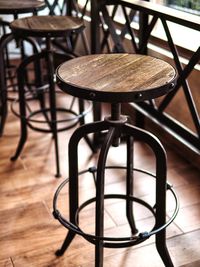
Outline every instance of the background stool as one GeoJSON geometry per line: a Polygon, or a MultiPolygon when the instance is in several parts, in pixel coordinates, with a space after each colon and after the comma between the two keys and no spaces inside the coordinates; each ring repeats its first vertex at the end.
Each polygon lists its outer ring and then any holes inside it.
{"type": "MultiPolygon", "coordinates": [[[[176,73],[173,67],[161,60],[147,56],[140,55],[118,54],[110,54],[106,55],[94,55],[77,58],[63,64],[57,69],[57,78],[59,87],[65,92],[82,98],[100,102],[106,102],[111,104],[111,114],[103,121],[91,123],[80,127],[72,134],[69,144],[69,179],[62,183],[55,194],[53,206],[54,210],[54,217],[59,220],[62,225],[69,229],[68,234],[60,250],[55,253],[58,255],[62,255],[68,247],[76,234],[79,234],[95,245],[95,266],[103,266],[103,247],[118,248],[127,247],[141,243],[151,236],[155,234],[156,238],[156,247],[165,265],[169,267],[173,265],[166,246],[165,229],[174,219],[178,210],[178,204],[176,196],[170,185],[166,181],[166,171],[167,171],[165,150],[158,139],[150,133],[146,131],[133,126],[127,123],[127,117],[121,114],[121,103],[128,102],[149,100],[160,96],[168,92],[173,89],[176,77],[176,73]],[[96,176],[96,196],[79,205],[78,182],[80,173],[78,173],[78,146],[79,142],[85,135],[102,131],[107,132],[100,151],[97,166],[84,170],[96,176]],[[156,189],[156,197],[155,205],[151,206],[146,202],[133,196],[133,190],[134,186],[133,175],[134,168],[133,163],[133,148],[134,138],[147,144],[152,150],[155,156],[156,162],[156,174],[149,173],[144,170],[136,170],[151,176],[155,177],[156,189]],[[126,166],[121,167],[126,169],[126,194],[104,194],[105,180],[105,171],[108,167],[106,162],[109,150],[111,146],[119,147],[122,135],[126,142],[127,148],[127,155],[126,166]],[[131,233],[129,237],[110,237],[104,235],[104,200],[114,198],[124,199],[126,203],[126,214],[131,233]],[[155,224],[150,231],[140,231],[135,223],[133,202],[136,202],[148,209],[155,217],[155,224]],[[93,201],[96,205],[95,212],[95,234],[89,234],[83,231],[79,225],[79,212],[93,201]],[[57,207],[57,201],[59,193],[69,180],[69,202],[70,210],[69,220],[63,217],[57,207]],[[176,206],[172,216],[166,223],[166,191],[168,188],[171,192],[176,202],[176,206]]],[[[112,166],[108,168],[120,168],[120,166],[112,166]]]]}
{"type": "MultiPolygon", "coordinates": [[[[0,43],[0,82],[1,86],[0,87],[1,109],[0,133],[0,137],[2,135],[7,115],[7,104],[8,96],[7,94],[8,88],[7,77],[12,83],[14,79],[13,75],[13,71],[16,67],[9,63],[10,61],[9,57],[8,44],[15,39],[11,33],[6,32],[10,25],[10,23],[4,20],[0,21],[0,25],[2,28],[3,35],[1,36],[0,43]]],[[[32,14],[36,15],[38,11],[43,10],[46,6],[45,1],[39,1],[25,0],[21,1],[9,0],[0,1],[0,15],[12,15],[14,19],[17,19],[20,14],[32,13],[32,14]]],[[[22,58],[23,56],[23,49],[21,46],[22,58]]]]}
{"type": "MultiPolygon", "coordinates": [[[[47,118],[46,114],[49,110],[50,118],[45,121],[49,124],[49,131],[45,130],[43,131],[53,133],[55,145],[56,163],[56,176],[59,178],[60,174],[59,157],[57,132],[63,130],[69,129],[79,122],[83,123],[84,109],[83,102],[81,99],[79,102],[80,113],[76,117],[73,124],[67,127],[60,129],[57,126],[56,103],[55,87],[54,80],[54,58],[59,55],[53,50],[52,43],[52,39],[59,37],[65,37],[68,44],[72,33],[80,33],[84,28],[83,21],[79,18],[64,16],[33,16],[26,18],[18,19],[11,23],[11,28],[17,39],[19,38],[30,37],[45,38],[46,48],[40,53],[38,53],[24,60],[19,67],[18,73],[19,87],[20,118],[21,124],[21,137],[15,154],[12,158],[12,160],[16,160],[20,154],[27,139],[27,126],[31,126],[28,122],[28,118],[26,117],[24,83],[23,73],[28,64],[32,62],[36,63],[36,69],[39,68],[39,71],[36,70],[39,75],[35,77],[40,80],[40,72],[42,71],[37,63],[43,58],[47,64],[47,76],[49,87],[49,106],[48,110],[45,106],[44,100],[42,102],[41,110],[47,118]]],[[[63,61],[67,58],[73,57],[73,52],[69,49],[72,54],[64,54],[59,56],[63,61]]],[[[75,113],[72,111],[68,110],[68,112],[75,113]]],[[[42,129],[38,129],[34,129],[42,131],[42,129]]],[[[41,93],[39,97],[42,97],[41,93]]]]}

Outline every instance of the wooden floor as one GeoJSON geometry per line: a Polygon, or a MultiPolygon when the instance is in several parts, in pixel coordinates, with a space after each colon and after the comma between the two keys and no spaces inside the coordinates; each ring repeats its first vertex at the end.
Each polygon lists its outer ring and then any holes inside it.
{"type": "MultiPolygon", "coordinates": [[[[50,134],[46,134],[30,131],[26,145],[20,158],[15,162],[11,162],[10,158],[14,153],[19,137],[19,123],[17,118],[9,112],[4,134],[0,141],[0,267],[55,267],[87,267],[94,266],[94,247],[81,237],[76,236],[69,248],[63,256],[58,258],[53,254],[60,246],[67,232],[52,216],[52,198],[57,187],[67,176],[68,171],[67,154],[67,147],[69,138],[74,129],[59,134],[61,168],[62,176],[59,180],[55,178],[54,144],[50,134]]],[[[170,148],[166,148],[168,153],[168,180],[173,184],[180,199],[180,211],[175,221],[167,229],[167,243],[174,265],[178,267],[200,267],[200,172],[173,152],[170,148]]],[[[140,245],[124,249],[105,249],[104,262],[106,267],[154,267],[163,266],[154,244],[154,236],[140,245]]],[[[106,201],[105,226],[107,235],[129,235],[123,209],[124,203],[120,199],[106,201]]],[[[135,194],[145,200],[153,201],[154,183],[152,179],[136,174],[135,194]]],[[[136,142],[135,149],[135,166],[149,169],[154,170],[154,161],[150,150],[143,144],[136,142]]],[[[124,189],[124,175],[122,171],[113,170],[106,173],[106,192],[119,192],[124,189]]],[[[137,227],[143,231],[150,229],[153,224],[153,220],[150,214],[146,210],[135,205],[137,227]]],[[[97,156],[92,154],[84,140],[80,143],[80,169],[84,169],[94,165],[97,156]]],[[[80,214],[81,227],[86,231],[92,233],[94,228],[94,208],[92,204],[84,209],[80,214]]],[[[81,202],[94,195],[94,184],[91,175],[83,175],[80,181],[80,195],[81,202]]],[[[123,163],[125,159],[124,145],[119,148],[112,148],[109,155],[109,164],[123,163]]],[[[60,211],[67,216],[68,212],[68,198],[67,187],[61,193],[58,205],[60,211]]],[[[171,215],[173,208],[173,201],[168,193],[167,204],[167,216],[171,215]]]]}

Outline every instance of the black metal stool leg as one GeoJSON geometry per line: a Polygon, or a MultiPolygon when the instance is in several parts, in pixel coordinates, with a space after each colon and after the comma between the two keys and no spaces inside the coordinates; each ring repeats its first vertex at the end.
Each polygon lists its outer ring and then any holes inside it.
{"type": "Polygon", "coordinates": [[[17,73],[18,81],[18,88],[19,100],[20,118],[21,130],[20,139],[15,153],[14,156],[11,157],[11,160],[14,161],[18,158],[22,150],[27,139],[27,128],[26,113],[25,94],[24,86],[23,71],[23,66],[21,65],[18,69],[17,73]]]}
{"type": "Polygon", "coordinates": [[[51,126],[50,119],[47,112],[46,111],[45,97],[44,92],[39,92],[37,96],[38,102],[39,100],[40,107],[42,111],[42,113],[45,119],[48,124],[49,127],[52,131],[51,126]]]}
{"type": "Polygon", "coordinates": [[[71,242],[75,236],[75,233],[71,231],[69,231],[60,249],[58,249],[55,253],[56,256],[62,256],[67,249],[71,243],[71,242]]]}
{"type": "MultiPolygon", "coordinates": [[[[33,55],[28,58],[25,59],[20,65],[17,70],[18,89],[19,101],[19,114],[18,114],[20,119],[21,129],[20,139],[15,153],[14,156],[11,157],[11,160],[17,160],[22,151],[24,146],[27,139],[27,131],[28,133],[27,126],[28,122],[27,119],[26,108],[25,89],[25,83],[24,70],[30,62],[32,62],[36,56],[37,55],[33,55]]],[[[43,53],[42,53],[38,55],[41,57],[44,57],[43,53]]],[[[11,108],[12,110],[12,105],[11,108]]]]}
{"type": "MultiPolygon", "coordinates": [[[[69,197],[70,217],[70,221],[75,224],[76,222],[75,218],[76,216],[76,211],[78,207],[78,151],[77,153],[78,147],[78,143],[80,139],[78,134],[77,136],[76,132],[71,136],[68,147],[69,147],[69,152],[68,150],[69,158],[69,197]]],[[[69,231],[60,249],[56,251],[56,255],[59,256],[63,255],[66,250],[75,236],[75,232],[69,231]]]]}
{"type": "Polygon", "coordinates": [[[2,136],[4,127],[6,120],[8,108],[7,107],[7,93],[4,89],[0,89],[3,91],[0,92],[1,96],[0,94],[1,102],[1,112],[0,117],[1,115],[0,130],[0,136],[2,136]]]}
{"type": "MultiPolygon", "coordinates": [[[[166,185],[167,187],[166,180],[166,174],[167,170],[166,161],[166,157],[164,149],[160,146],[157,153],[156,154],[157,167],[156,172],[156,178],[157,176],[156,183],[156,225],[158,228],[165,224],[166,220],[166,185]]],[[[170,257],[166,244],[166,229],[163,229],[163,230],[157,233],[155,238],[156,242],[156,245],[158,252],[164,263],[166,267],[172,267],[174,266],[170,257]]]]}
{"type": "Polygon", "coordinates": [[[2,107],[1,108],[2,112],[1,113],[0,134],[0,136],[2,136],[7,115],[8,108],[7,103],[7,93],[6,74],[6,66],[4,56],[5,48],[7,48],[8,43],[12,41],[13,39],[13,35],[11,34],[6,34],[1,37],[0,40],[0,88],[0,94],[2,107]]]}
{"type": "MultiPolygon", "coordinates": [[[[69,159],[69,196],[70,218],[70,222],[76,225],[78,222],[78,218],[76,214],[78,207],[78,175],[78,145],[79,141],[87,135],[87,134],[101,131],[109,129],[107,127],[107,123],[104,121],[100,122],[99,122],[87,124],[82,126],[76,130],[75,130],[70,139],[68,147],[69,147],[68,151],[69,159]]],[[[59,256],[63,255],[66,250],[75,236],[75,232],[69,231],[60,249],[56,251],[56,255],[59,256]]]]}
{"type": "Polygon", "coordinates": [[[166,231],[164,228],[164,230],[157,234],[156,235],[156,244],[157,250],[162,260],[166,267],[172,267],[174,266],[172,261],[168,250],[166,244],[166,231]]]}
{"type": "MultiPolygon", "coordinates": [[[[8,108],[7,105],[7,92],[6,83],[6,79],[5,75],[6,75],[5,71],[3,51],[1,49],[0,54],[0,94],[1,108],[1,112],[0,117],[1,115],[0,132],[0,136],[2,136],[5,123],[7,115],[8,108]]],[[[2,49],[1,46],[0,48],[2,49]]]]}
{"type": "MultiPolygon", "coordinates": [[[[109,149],[112,144],[114,137],[115,132],[115,128],[111,128],[108,133],[105,139],[100,152],[97,168],[96,189],[96,224],[95,235],[101,237],[104,235],[104,182],[105,184],[104,178],[105,172],[105,168],[107,156],[109,149]]],[[[96,239],[95,250],[95,267],[102,267],[103,265],[103,242],[104,241],[96,239]]]]}
{"type": "MultiPolygon", "coordinates": [[[[166,169],[167,171],[166,162],[166,154],[164,149],[161,143],[156,137],[149,133],[141,129],[132,126],[128,124],[125,124],[123,132],[127,133],[131,135],[145,143],[149,145],[153,151],[156,158],[156,207],[155,205],[156,213],[155,217],[156,221],[156,229],[158,229],[165,225],[166,219],[166,192],[167,188],[166,177],[166,169]]],[[[164,228],[162,231],[155,232],[156,238],[156,247],[166,267],[172,267],[174,266],[171,260],[166,244],[166,232],[164,228]]]]}
{"type": "MultiPolygon", "coordinates": [[[[133,176],[133,138],[132,136],[128,136],[127,139],[127,168],[126,187],[126,192],[127,196],[133,196],[133,183],[134,185],[133,176]]],[[[131,228],[131,231],[133,235],[137,233],[138,231],[136,227],[135,222],[133,210],[133,202],[127,199],[126,204],[126,213],[129,224],[131,228]]]]}
{"type": "MultiPolygon", "coordinates": [[[[97,151],[95,147],[92,143],[92,142],[87,135],[84,137],[88,145],[94,154],[96,151],[97,151]]],[[[84,100],[79,98],[78,100],[79,104],[79,114],[84,114],[84,109],[85,111],[84,104],[84,100]]],[[[80,125],[84,125],[85,123],[85,116],[81,116],[80,121],[80,125]]]]}
{"type": "Polygon", "coordinates": [[[50,46],[51,46],[50,38],[46,38],[47,58],[46,57],[47,62],[49,79],[49,99],[50,103],[51,123],[51,127],[53,134],[55,147],[56,165],[56,177],[60,177],[61,176],[60,171],[59,154],[58,141],[58,137],[57,124],[56,119],[57,121],[56,110],[56,98],[55,93],[54,74],[54,65],[53,54],[52,54],[50,46]]]}
{"type": "MultiPolygon", "coordinates": [[[[36,56],[33,62],[34,64],[35,80],[36,88],[38,88],[42,87],[43,84],[42,77],[41,73],[42,74],[41,59],[36,56]]],[[[47,112],[46,111],[45,98],[45,94],[44,90],[39,90],[37,93],[37,98],[39,102],[41,109],[45,119],[46,120],[48,124],[50,129],[51,129],[51,126],[50,119],[47,112]]],[[[34,48],[34,53],[37,54],[39,53],[34,48]]]]}

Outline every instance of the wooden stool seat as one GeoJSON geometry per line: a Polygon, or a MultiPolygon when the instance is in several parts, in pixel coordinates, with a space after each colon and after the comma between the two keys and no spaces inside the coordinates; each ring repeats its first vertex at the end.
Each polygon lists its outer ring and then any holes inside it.
{"type": "Polygon", "coordinates": [[[176,75],[173,67],[167,63],[159,59],[148,56],[132,54],[105,54],[103,55],[91,55],[73,59],[61,65],[57,70],[57,78],[59,86],[62,90],[74,96],[94,101],[111,102],[136,102],[156,98],[169,92],[173,88],[176,75]]]}
{"type": "Polygon", "coordinates": [[[46,6],[45,2],[41,0],[4,0],[0,0],[0,14],[19,14],[31,12],[36,11],[38,11],[42,9],[46,6]]]}
{"type": "Polygon", "coordinates": [[[12,29],[14,33],[36,37],[59,37],[64,35],[67,33],[74,31],[81,31],[84,27],[83,22],[80,18],[68,16],[31,16],[33,17],[29,17],[18,19],[16,20],[11,23],[11,29],[12,29]]]}

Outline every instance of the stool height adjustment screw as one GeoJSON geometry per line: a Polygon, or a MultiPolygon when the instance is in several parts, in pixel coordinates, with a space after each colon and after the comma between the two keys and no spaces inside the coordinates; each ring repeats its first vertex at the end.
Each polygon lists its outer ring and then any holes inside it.
{"type": "Polygon", "coordinates": [[[94,92],[90,92],[89,95],[90,98],[94,99],[96,96],[96,94],[94,92]]]}
{"type": "Polygon", "coordinates": [[[143,96],[143,94],[141,93],[137,93],[135,96],[135,97],[136,100],[140,100],[143,96]]]}

